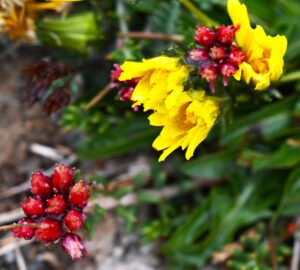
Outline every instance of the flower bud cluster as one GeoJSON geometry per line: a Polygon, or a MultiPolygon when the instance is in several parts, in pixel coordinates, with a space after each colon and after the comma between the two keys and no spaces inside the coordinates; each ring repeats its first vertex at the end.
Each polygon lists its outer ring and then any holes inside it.
{"type": "Polygon", "coordinates": [[[83,209],[87,204],[89,197],[89,193],[88,186],[81,180],[75,184],[73,171],[63,164],[57,164],[54,171],[53,175],[49,177],[40,172],[33,173],[31,177],[31,190],[32,196],[26,199],[22,204],[23,211],[27,217],[18,221],[18,224],[29,224],[29,226],[24,226],[13,229],[12,233],[14,237],[21,238],[28,240],[34,237],[38,240],[49,244],[55,241],[60,241],[64,250],[68,252],[72,259],[77,259],[81,257],[86,250],[81,241],[79,236],[73,233],[81,228],[84,224],[85,216],[83,213],[83,209]]]}
{"type": "Polygon", "coordinates": [[[131,99],[131,95],[139,80],[136,78],[130,80],[124,81],[119,81],[119,78],[122,72],[122,70],[119,64],[114,64],[114,68],[111,72],[112,88],[119,88],[119,89],[118,93],[121,101],[126,101],[131,99]]]}
{"type": "Polygon", "coordinates": [[[203,25],[201,25],[195,29],[195,33],[194,38],[198,47],[191,50],[188,52],[187,61],[199,67],[199,76],[208,82],[211,90],[213,93],[215,90],[215,83],[219,76],[222,76],[223,85],[227,86],[229,77],[233,76],[239,68],[239,66],[245,59],[244,53],[239,48],[234,41],[235,32],[238,31],[239,27],[235,27],[231,25],[225,25],[217,27],[213,30],[203,25]]]}

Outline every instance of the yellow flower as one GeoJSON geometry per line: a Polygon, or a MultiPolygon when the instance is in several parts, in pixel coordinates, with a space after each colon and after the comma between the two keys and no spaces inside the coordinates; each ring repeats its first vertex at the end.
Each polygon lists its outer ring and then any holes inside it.
{"type": "Polygon", "coordinates": [[[159,151],[164,150],[158,161],[164,161],[169,154],[180,147],[184,150],[187,149],[185,155],[186,159],[191,159],[196,148],[208,135],[216,120],[220,112],[219,102],[209,97],[206,97],[204,91],[188,91],[190,92],[183,91],[179,95],[176,103],[171,110],[155,111],[149,117],[150,124],[154,126],[164,126],[160,134],[153,143],[153,147],[159,151]]]}
{"type": "Polygon", "coordinates": [[[235,76],[238,81],[242,78],[248,83],[252,82],[255,86],[255,90],[263,90],[269,87],[271,81],[277,80],[281,75],[283,71],[283,67],[284,63],[283,58],[287,48],[287,40],[285,36],[278,35],[274,37],[267,35],[262,27],[258,24],[254,30],[251,26],[246,6],[238,1],[240,0],[228,0],[227,6],[229,14],[233,23],[236,27],[239,24],[240,28],[236,33],[237,42],[244,52],[246,56],[246,61],[241,64],[235,76]]]}
{"type": "Polygon", "coordinates": [[[187,67],[183,65],[179,65],[179,58],[161,56],[138,62],[127,61],[121,66],[122,72],[119,80],[122,81],[129,80],[135,78],[140,78],[138,83],[132,94],[131,100],[135,102],[133,106],[143,105],[145,111],[150,110],[163,110],[171,108],[177,100],[178,95],[183,91],[184,86],[183,84],[188,76],[188,71],[187,67]]]}
{"type": "Polygon", "coordinates": [[[32,0],[15,0],[11,1],[4,0],[0,0],[0,32],[7,34],[10,39],[14,41],[18,40],[27,41],[31,42],[36,40],[35,29],[35,25],[34,21],[39,14],[40,13],[47,10],[53,10],[59,12],[63,11],[67,7],[65,2],[71,2],[69,1],[50,1],[46,3],[42,3],[36,2],[32,0]]]}

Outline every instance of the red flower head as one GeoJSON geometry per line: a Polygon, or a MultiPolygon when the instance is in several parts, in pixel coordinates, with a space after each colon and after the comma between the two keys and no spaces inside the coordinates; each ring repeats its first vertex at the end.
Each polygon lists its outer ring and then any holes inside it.
{"type": "Polygon", "coordinates": [[[87,204],[89,197],[89,192],[88,187],[82,180],[75,184],[74,183],[73,171],[63,164],[57,164],[51,179],[40,172],[33,173],[31,179],[31,189],[33,196],[26,199],[22,204],[23,211],[27,217],[19,220],[17,226],[11,226],[15,229],[11,230],[14,237],[18,238],[31,239],[35,236],[37,240],[50,244],[56,241],[61,243],[63,247],[70,255],[74,259],[78,259],[87,251],[83,245],[80,238],[76,235],[68,232],[81,229],[84,224],[85,216],[83,213],[83,207],[87,204]]]}

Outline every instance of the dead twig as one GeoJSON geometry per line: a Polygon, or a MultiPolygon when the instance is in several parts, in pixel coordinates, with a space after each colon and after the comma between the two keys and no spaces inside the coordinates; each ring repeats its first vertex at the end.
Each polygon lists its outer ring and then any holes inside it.
{"type": "Polygon", "coordinates": [[[172,42],[181,43],[184,41],[184,37],[181,35],[172,35],[161,33],[142,32],[122,32],[118,33],[118,35],[119,38],[127,38],[144,39],[155,40],[168,41],[172,42]]]}
{"type": "Polygon", "coordinates": [[[59,155],[58,151],[54,148],[36,143],[34,143],[30,145],[30,151],[35,154],[39,155],[54,161],[58,161],[57,162],[63,159],[64,158],[60,153],[59,155]]]}
{"type": "Polygon", "coordinates": [[[21,208],[18,208],[11,211],[5,212],[0,214],[0,224],[9,223],[10,223],[23,217],[24,215],[24,214],[21,208]]]}
{"type": "Polygon", "coordinates": [[[4,255],[14,250],[18,247],[31,244],[34,241],[32,240],[23,240],[25,239],[20,240],[15,238],[11,236],[9,236],[5,239],[1,240],[0,251],[0,256],[4,255]],[[1,243],[5,243],[4,245],[1,243]]]}
{"type": "Polygon", "coordinates": [[[15,252],[16,256],[16,260],[19,270],[26,270],[28,269],[26,263],[26,262],[21,251],[19,247],[16,247],[15,252]]]}
{"type": "Polygon", "coordinates": [[[110,83],[104,87],[105,88],[99,91],[99,92],[89,103],[85,105],[85,109],[87,110],[94,106],[97,103],[102,99],[110,92],[111,88],[111,83],[110,83]]]}

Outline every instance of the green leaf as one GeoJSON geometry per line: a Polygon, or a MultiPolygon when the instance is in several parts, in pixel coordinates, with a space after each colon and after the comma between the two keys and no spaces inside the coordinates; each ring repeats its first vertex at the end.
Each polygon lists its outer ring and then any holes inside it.
{"type": "Polygon", "coordinates": [[[84,144],[78,151],[80,158],[89,160],[96,159],[102,157],[108,157],[115,156],[134,151],[143,147],[148,146],[157,134],[157,129],[149,126],[146,119],[131,119],[125,121],[117,126],[108,130],[102,134],[96,137],[90,138],[91,143],[84,144]]]}
{"type": "Polygon", "coordinates": [[[234,166],[234,152],[230,151],[223,152],[214,154],[209,154],[195,160],[184,163],[180,168],[182,172],[192,177],[201,178],[207,180],[215,180],[220,179],[226,177],[226,175],[234,166]]]}
{"type": "Polygon", "coordinates": [[[293,170],[290,174],[286,183],[278,206],[277,209],[272,218],[272,223],[274,224],[281,215],[285,215],[289,216],[298,215],[300,212],[299,203],[300,205],[300,168],[298,167],[293,170]]]}
{"type": "Polygon", "coordinates": [[[196,208],[179,228],[173,234],[166,246],[167,249],[174,249],[192,244],[195,239],[207,230],[209,216],[207,210],[208,205],[208,201],[206,199],[206,201],[202,203],[199,207],[196,208]]]}
{"type": "Polygon", "coordinates": [[[300,162],[300,141],[298,140],[290,139],[285,142],[275,151],[271,153],[265,154],[260,152],[254,151],[246,151],[242,153],[242,157],[244,160],[248,160],[251,165],[255,170],[272,169],[289,168],[294,166],[300,162]]]}
{"type": "Polygon", "coordinates": [[[241,143],[248,136],[251,131],[259,132],[262,136],[269,140],[274,139],[281,135],[285,130],[285,128],[288,128],[290,123],[289,116],[291,115],[294,103],[297,101],[297,97],[294,95],[284,99],[284,100],[274,104],[268,106],[255,113],[248,115],[238,120],[231,126],[230,126],[222,136],[221,140],[221,144],[226,146],[233,145],[237,145],[241,143]]]}

